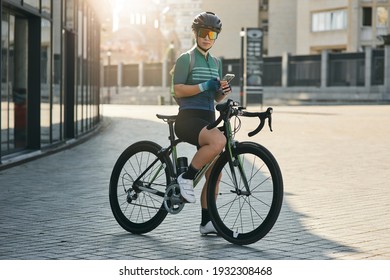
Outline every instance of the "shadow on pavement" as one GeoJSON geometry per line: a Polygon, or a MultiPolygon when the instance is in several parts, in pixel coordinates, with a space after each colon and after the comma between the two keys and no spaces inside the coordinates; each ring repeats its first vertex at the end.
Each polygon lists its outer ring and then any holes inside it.
{"type": "MultiPolygon", "coordinates": [[[[239,246],[231,244],[219,237],[207,237],[199,235],[200,209],[199,202],[195,205],[187,205],[179,215],[168,215],[165,221],[155,230],[145,235],[135,235],[125,232],[116,222],[111,212],[108,200],[108,185],[112,168],[118,156],[130,144],[140,140],[153,140],[163,145],[167,145],[167,126],[163,123],[131,118],[108,118],[108,124],[96,136],[84,143],[67,150],[6,170],[0,174],[1,195],[0,200],[0,259],[194,259],[268,259],[272,260],[293,259],[335,259],[344,253],[354,253],[354,249],[323,237],[313,232],[303,224],[302,218],[313,219],[317,217],[307,217],[289,205],[294,198],[292,194],[286,192],[282,211],[278,221],[270,233],[257,243],[246,246],[239,246]]],[[[194,153],[192,147],[185,147],[189,153],[194,153]]],[[[195,191],[200,195],[200,187],[195,191]]]]}

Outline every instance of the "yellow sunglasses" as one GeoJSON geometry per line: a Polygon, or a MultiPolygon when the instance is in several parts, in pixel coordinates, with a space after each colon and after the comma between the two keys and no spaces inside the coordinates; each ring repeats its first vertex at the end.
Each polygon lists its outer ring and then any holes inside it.
{"type": "Polygon", "coordinates": [[[218,33],[214,31],[208,29],[200,28],[198,31],[198,36],[202,38],[206,38],[208,36],[210,40],[213,40],[217,39],[218,35],[218,33]]]}

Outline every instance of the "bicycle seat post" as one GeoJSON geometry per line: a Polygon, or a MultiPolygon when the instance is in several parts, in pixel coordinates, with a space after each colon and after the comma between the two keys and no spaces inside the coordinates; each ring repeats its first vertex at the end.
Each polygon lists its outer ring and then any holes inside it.
{"type": "Polygon", "coordinates": [[[170,140],[170,144],[173,145],[175,140],[175,136],[174,129],[173,124],[174,126],[174,120],[169,120],[167,121],[169,128],[169,135],[168,139],[170,140]]]}
{"type": "Polygon", "coordinates": [[[176,176],[177,168],[177,156],[176,145],[182,141],[180,139],[176,139],[174,129],[174,124],[176,120],[177,115],[166,115],[156,114],[157,118],[164,120],[167,123],[169,127],[169,136],[168,138],[170,142],[170,146],[168,150],[172,152],[172,160],[173,168],[176,176]]]}
{"type": "Polygon", "coordinates": [[[169,128],[169,136],[168,138],[170,142],[170,146],[172,147],[172,161],[174,173],[177,175],[176,173],[177,169],[177,164],[176,159],[177,161],[176,139],[174,131],[174,127],[175,119],[169,119],[167,121],[169,128]]]}

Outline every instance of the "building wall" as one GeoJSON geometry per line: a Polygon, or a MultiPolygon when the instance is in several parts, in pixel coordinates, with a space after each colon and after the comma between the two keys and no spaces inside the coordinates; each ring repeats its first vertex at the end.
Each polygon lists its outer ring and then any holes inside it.
{"type": "Polygon", "coordinates": [[[297,6],[301,7],[297,10],[297,16],[299,19],[299,28],[297,28],[297,54],[302,54],[319,53],[323,49],[343,50],[344,52],[347,48],[348,42],[348,28],[352,26],[349,22],[345,29],[337,30],[329,30],[314,32],[312,29],[312,15],[316,13],[321,13],[326,14],[335,11],[345,11],[347,17],[349,12],[348,5],[349,0],[320,0],[316,1],[298,0],[297,6]]]}
{"type": "Polygon", "coordinates": [[[269,3],[269,29],[268,50],[269,56],[278,56],[285,52],[288,52],[294,54],[296,53],[297,34],[296,31],[298,27],[301,28],[300,24],[302,19],[297,20],[297,0],[291,0],[287,1],[283,0],[270,0],[269,3]]]}
{"type": "Polygon", "coordinates": [[[297,0],[291,1],[273,0],[269,2],[269,56],[276,56],[286,52],[293,54],[312,54],[319,53],[323,50],[350,52],[362,51],[367,46],[376,48],[382,44],[378,36],[390,33],[390,0],[318,0],[314,1],[306,0],[297,0]],[[343,29],[323,30],[315,32],[313,29],[313,14],[338,12],[342,10],[346,12],[346,25],[343,29]],[[363,24],[363,8],[372,8],[372,21],[367,25],[363,24]],[[387,17],[387,26],[379,26],[378,21],[379,14],[378,8],[384,10],[387,17]]]}
{"type": "Polygon", "coordinates": [[[225,1],[227,0],[215,0],[213,1],[202,1],[202,9],[205,11],[211,11],[216,13],[221,18],[223,26],[222,31],[218,39],[213,48],[213,54],[221,57],[230,58],[240,58],[240,50],[241,46],[240,33],[242,27],[258,27],[259,23],[259,0],[225,1]]]}
{"type": "Polygon", "coordinates": [[[356,34],[357,48],[360,49],[366,46],[375,47],[382,42],[378,40],[377,36],[388,34],[390,34],[390,0],[360,0],[362,1],[354,0],[350,0],[354,6],[351,10],[354,11],[358,10],[352,16],[355,20],[357,29],[356,34]],[[371,25],[367,26],[367,23],[363,23],[363,10],[371,7],[372,11],[372,20],[371,25]],[[383,22],[384,18],[386,20],[387,26],[383,26],[383,22]],[[354,9],[355,6],[358,9],[354,9]]]}
{"type": "Polygon", "coordinates": [[[324,50],[352,52],[362,51],[365,46],[374,47],[378,47],[381,43],[376,36],[388,33],[390,29],[389,19],[387,22],[387,27],[379,27],[378,22],[377,8],[381,7],[387,10],[387,17],[390,12],[390,1],[386,0],[360,0],[320,0],[314,1],[302,0],[298,0],[297,18],[299,18],[296,34],[297,34],[297,54],[303,54],[318,53],[324,50]],[[327,30],[316,32],[312,31],[312,16],[316,13],[329,13],[342,10],[346,12],[346,24],[345,28],[337,30],[327,30]],[[363,8],[372,8],[372,21],[364,26],[363,21],[363,8]]]}

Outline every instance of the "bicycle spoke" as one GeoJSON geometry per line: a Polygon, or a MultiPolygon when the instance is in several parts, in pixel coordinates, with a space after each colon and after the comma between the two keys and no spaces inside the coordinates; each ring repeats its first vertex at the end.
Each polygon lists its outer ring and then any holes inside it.
{"type": "MultiPolygon", "coordinates": [[[[271,181],[272,179],[272,178],[270,175],[269,177],[265,179],[261,182],[256,185],[252,190],[253,191],[255,190],[264,184],[268,181],[271,181]]],[[[271,183],[272,185],[272,182],[271,183]]]]}
{"type": "Polygon", "coordinates": [[[218,209],[222,209],[226,206],[229,205],[231,206],[227,209],[229,210],[226,210],[226,214],[225,215],[222,219],[223,220],[226,218],[229,213],[231,209],[234,204],[234,202],[238,199],[240,198],[237,195],[236,198],[232,201],[226,203],[222,205],[218,206],[218,209]]]}
{"type": "Polygon", "coordinates": [[[218,179],[217,175],[212,175],[208,191],[208,202],[210,214],[217,229],[224,238],[233,243],[240,244],[249,244],[255,242],[263,237],[272,227],[275,222],[280,210],[281,204],[281,200],[275,205],[274,200],[281,198],[282,192],[274,193],[279,187],[282,191],[282,185],[277,185],[274,176],[280,174],[280,171],[272,170],[277,164],[270,164],[268,156],[264,156],[261,146],[249,144],[243,144],[237,146],[233,151],[234,157],[233,161],[234,169],[230,169],[229,156],[222,157],[216,164],[214,171],[218,175],[221,170],[223,173],[218,185],[218,179]],[[212,199],[215,195],[218,186],[216,199],[212,199]],[[235,176],[232,176],[232,172],[235,172],[235,176]]]}
{"type": "Polygon", "coordinates": [[[162,222],[167,214],[167,211],[162,207],[164,199],[165,190],[172,177],[169,158],[160,154],[162,148],[158,144],[147,141],[142,141],[134,144],[124,151],[114,167],[110,181],[110,205],[114,215],[119,224],[125,229],[134,233],[144,233],[152,230],[162,222]]]}
{"type": "Polygon", "coordinates": [[[241,212],[242,208],[241,203],[241,199],[238,199],[239,207],[239,209],[233,224],[232,227],[233,230],[235,227],[235,225],[239,217],[241,217],[241,232],[243,232],[242,225],[242,219],[241,212]]]}
{"type": "MultiPolygon", "coordinates": [[[[250,202],[247,202],[248,205],[251,211],[250,211],[252,215],[253,212],[257,214],[257,215],[261,220],[265,220],[264,219],[260,213],[254,208],[250,202]]],[[[250,197],[248,197],[248,200],[250,200],[250,197]]],[[[258,198],[254,197],[252,198],[256,199],[258,198]]],[[[245,197],[244,200],[246,201],[245,197]]],[[[268,206],[270,205],[265,204],[268,206]]]]}
{"type": "Polygon", "coordinates": [[[155,202],[161,203],[161,201],[156,199],[154,195],[153,197],[152,195],[148,193],[144,193],[145,197],[148,196],[150,200],[150,203],[154,205],[153,206],[152,208],[157,209],[159,209],[159,207],[156,207],[155,202]]]}
{"type": "Polygon", "coordinates": [[[266,206],[270,208],[271,206],[272,205],[268,204],[262,200],[254,196],[253,195],[253,199],[254,199],[266,206]]]}

